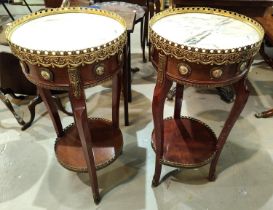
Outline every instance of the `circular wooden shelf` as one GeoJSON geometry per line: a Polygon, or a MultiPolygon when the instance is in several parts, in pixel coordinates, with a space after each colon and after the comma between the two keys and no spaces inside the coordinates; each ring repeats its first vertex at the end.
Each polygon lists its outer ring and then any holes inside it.
{"type": "MultiPolygon", "coordinates": [[[[184,117],[180,117],[182,118],[177,120],[170,118],[164,119],[164,140],[162,164],[171,166],[180,167],[193,168],[202,166],[208,163],[213,158],[216,151],[216,147],[217,139],[215,133],[204,123],[198,120],[192,118],[184,117]]],[[[153,130],[152,137],[152,146],[155,151],[155,134],[153,130]]]]}
{"type": "MultiPolygon", "coordinates": [[[[90,119],[88,120],[90,131],[92,138],[92,148],[95,161],[96,168],[97,170],[105,167],[110,164],[121,154],[123,145],[123,140],[121,130],[112,127],[112,122],[101,118],[94,119],[90,119]]],[[[76,125],[72,124],[64,129],[65,133],[63,137],[57,138],[55,145],[55,150],[56,156],[60,164],[66,168],[73,171],[80,172],[87,172],[87,167],[82,148],[80,139],[77,130],[76,125]]]]}

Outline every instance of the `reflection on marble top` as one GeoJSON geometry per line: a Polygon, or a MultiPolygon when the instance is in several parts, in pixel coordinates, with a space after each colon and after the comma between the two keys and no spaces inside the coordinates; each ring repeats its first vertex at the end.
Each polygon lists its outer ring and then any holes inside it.
{"type": "Polygon", "coordinates": [[[228,49],[241,47],[252,44],[253,44],[261,39],[257,31],[252,27],[246,23],[237,20],[233,18],[210,14],[194,13],[187,13],[185,14],[178,14],[165,17],[159,20],[153,24],[152,28],[154,32],[166,39],[175,43],[193,47],[209,49],[228,49]]]}

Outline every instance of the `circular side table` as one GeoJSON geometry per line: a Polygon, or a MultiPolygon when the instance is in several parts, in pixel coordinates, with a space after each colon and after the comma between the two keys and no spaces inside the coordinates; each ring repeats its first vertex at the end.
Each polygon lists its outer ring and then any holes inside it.
{"type": "Polygon", "coordinates": [[[121,88],[121,71],[123,64],[123,50],[126,43],[126,28],[124,20],[114,13],[100,10],[84,8],[59,8],[41,11],[22,17],[11,24],[6,32],[7,38],[12,51],[20,60],[23,71],[25,75],[32,83],[36,84],[40,95],[47,108],[55,129],[57,136],[55,147],[56,156],[61,165],[68,169],[78,172],[88,172],[90,177],[91,186],[93,193],[94,200],[97,204],[100,200],[96,171],[110,164],[121,154],[123,145],[123,140],[121,131],[119,127],[119,104],[121,88]],[[110,79],[113,81],[112,90],[112,122],[101,118],[88,118],[87,114],[84,88],[91,87],[110,79]],[[75,123],[63,129],[58,113],[52,99],[50,92],[51,89],[56,90],[68,90],[75,123]],[[82,27],[82,25],[89,25],[96,29],[95,31],[90,27],[82,27]]]}
{"type": "Polygon", "coordinates": [[[218,9],[198,7],[192,7],[188,8],[179,8],[166,10],[157,14],[151,19],[149,27],[151,47],[151,60],[158,73],[153,97],[152,108],[154,124],[154,130],[152,134],[152,146],[156,153],[155,173],[153,180],[153,186],[159,185],[162,164],[175,167],[194,168],[210,163],[209,180],[214,180],[216,165],[223,147],[232,128],[244,107],[247,101],[249,93],[246,84],[246,77],[253,60],[254,55],[258,52],[263,38],[264,32],[261,26],[253,20],[245,16],[236,13],[218,9]],[[184,85],[200,87],[222,87],[228,85],[233,85],[236,94],[236,98],[233,106],[221,132],[218,138],[210,127],[199,120],[188,117],[180,117],[183,94],[183,89],[184,85]],[[163,120],[163,115],[164,105],[167,94],[171,87],[173,82],[177,82],[177,87],[175,99],[174,116],[163,120]]]}

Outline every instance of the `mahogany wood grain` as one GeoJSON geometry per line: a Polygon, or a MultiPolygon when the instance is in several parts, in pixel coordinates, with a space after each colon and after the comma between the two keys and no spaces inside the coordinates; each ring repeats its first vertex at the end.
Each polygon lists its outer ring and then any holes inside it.
{"type": "Polygon", "coordinates": [[[36,65],[28,64],[28,68],[24,68],[24,73],[29,80],[38,86],[39,93],[46,105],[58,137],[55,147],[56,155],[59,162],[65,167],[71,170],[78,171],[88,171],[93,194],[94,202],[98,203],[100,199],[96,170],[105,167],[114,161],[121,153],[123,145],[123,141],[121,132],[119,128],[119,106],[121,87],[121,70],[123,63],[120,58],[120,54],[118,53],[104,60],[90,64],[78,67],[78,69],[65,67],[61,68],[46,68],[36,65]],[[112,122],[101,119],[93,121],[88,119],[84,88],[96,85],[112,78],[113,79],[112,96],[112,122]],[[75,125],[63,131],[60,119],[57,110],[50,94],[50,89],[59,89],[68,91],[73,113],[75,125]],[[43,77],[42,71],[50,72],[51,77],[48,79],[43,77]],[[98,75],[97,66],[103,67],[103,73],[98,75]]]}
{"type": "Polygon", "coordinates": [[[59,114],[56,106],[53,100],[50,90],[42,88],[38,86],[37,87],[38,93],[41,97],[43,101],[46,106],[53,124],[56,133],[58,137],[61,137],[63,134],[63,130],[59,114]]]}
{"type": "Polygon", "coordinates": [[[62,4],[63,0],[44,0],[45,6],[45,7],[54,8],[60,7],[62,4]]]}
{"type": "Polygon", "coordinates": [[[112,81],[112,120],[113,128],[118,129],[119,129],[119,110],[121,87],[121,74],[119,71],[119,73],[114,75],[112,81]]]}
{"type": "MultiPolygon", "coordinates": [[[[238,63],[227,65],[199,65],[201,64],[187,62],[181,59],[177,59],[171,56],[168,56],[167,66],[166,71],[166,75],[170,80],[177,81],[181,81],[182,83],[186,83],[190,85],[199,86],[225,86],[233,83],[237,81],[244,76],[247,71],[246,68],[244,72],[239,70],[240,63],[238,63]],[[181,75],[178,70],[178,66],[181,62],[189,66],[191,70],[190,74],[186,76],[181,75]],[[222,69],[223,73],[221,77],[217,79],[213,79],[211,75],[211,70],[214,68],[218,68],[222,69]]],[[[158,69],[159,57],[159,50],[154,49],[151,55],[151,61],[156,70],[158,69]]],[[[247,59],[247,66],[251,65],[251,61],[247,59]]]]}
{"type": "Polygon", "coordinates": [[[174,119],[180,119],[181,112],[182,106],[183,95],[184,89],[184,85],[182,85],[178,83],[176,85],[175,103],[174,110],[174,119]]]}
{"type": "Polygon", "coordinates": [[[71,103],[74,116],[74,120],[77,128],[78,134],[80,139],[83,152],[86,163],[89,176],[94,200],[95,203],[99,203],[100,199],[100,195],[99,193],[97,177],[94,157],[92,149],[93,148],[92,135],[91,135],[89,126],[87,113],[86,109],[85,96],[84,91],[82,85],[81,88],[81,96],[79,97],[75,97],[73,92],[72,91],[72,85],[69,92],[69,94],[71,103]]]}
{"type": "MultiPolygon", "coordinates": [[[[91,135],[92,139],[87,139],[87,141],[91,141],[87,144],[92,144],[92,151],[94,156],[94,160],[96,169],[100,169],[106,167],[111,163],[121,154],[123,143],[121,130],[112,126],[112,123],[101,118],[92,119],[88,118],[88,128],[91,135]]],[[[87,164],[85,158],[84,153],[81,142],[79,137],[79,133],[74,123],[72,126],[66,129],[65,134],[61,137],[57,139],[55,146],[55,150],[56,156],[61,165],[70,170],[78,172],[87,172],[87,164]]]]}
{"type": "MultiPolygon", "coordinates": [[[[156,84],[154,91],[152,105],[152,111],[154,124],[155,140],[156,153],[155,172],[152,184],[154,186],[158,186],[159,182],[162,166],[160,162],[161,158],[162,160],[163,152],[164,133],[163,124],[163,117],[164,105],[167,94],[170,89],[172,85],[172,81],[171,80],[163,79],[163,80],[162,83],[158,82],[156,84]]],[[[163,64],[162,62],[163,70],[162,68],[163,72],[163,78],[165,77],[166,62],[164,62],[163,64]]]]}
{"type": "MultiPolygon", "coordinates": [[[[82,66],[80,70],[80,74],[82,81],[83,87],[87,87],[96,85],[97,83],[102,82],[110,78],[119,71],[122,67],[123,63],[118,60],[118,53],[102,61],[97,62],[87,65],[82,66]],[[103,75],[97,75],[95,69],[100,65],[104,66],[104,71],[103,75]]],[[[46,80],[41,76],[41,72],[44,68],[39,66],[33,65],[29,65],[29,72],[24,72],[26,77],[31,81],[43,86],[43,87],[51,89],[56,89],[61,88],[65,90],[69,90],[69,77],[68,72],[66,67],[62,68],[49,68],[53,76],[53,80],[46,80]]]]}
{"type": "MultiPolygon", "coordinates": [[[[215,153],[216,149],[217,138],[211,129],[210,129],[202,123],[197,120],[188,118],[182,118],[180,119],[175,119],[169,118],[164,120],[164,135],[163,154],[161,162],[166,165],[191,168],[192,167],[202,166],[208,163],[212,158],[215,153]]],[[[155,145],[155,134],[153,131],[152,138],[152,145],[155,145]]]]}
{"type": "Polygon", "coordinates": [[[240,115],[240,114],[245,106],[246,103],[249,95],[249,93],[246,82],[246,76],[239,81],[238,82],[233,84],[234,90],[235,90],[236,96],[234,103],[227,119],[221,132],[218,138],[216,154],[211,164],[209,174],[209,180],[211,181],[215,180],[215,173],[216,165],[218,161],[219,157],[224,145],[231,130],[240,115]]]}

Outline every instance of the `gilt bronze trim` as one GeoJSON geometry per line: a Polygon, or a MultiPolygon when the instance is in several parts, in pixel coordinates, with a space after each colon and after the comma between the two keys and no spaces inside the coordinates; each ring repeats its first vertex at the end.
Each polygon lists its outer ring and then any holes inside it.
{"type": "Polygon", "coordinates": [[[22,60],[27,62],[31,64],[46,67],[56,67],[60,68],[67,67],[77,67],[81,65],[90,64],[103,60],[119,52],[123,52],[123,49],[127,41],[126,23],[120,16],[115,13],[103,10],[93,9],[89,8],[73,7],[65,8],[47,9],[30,14],[22,17],[11,23],[11,25],[6,29],[5,33],[12,52],[18,57],[22,60]],[[123,33],[118,37],[112,41],[104,44],[104,45],[91,48],[83,49],[72,51],[46,51],[31,49],[23,48],[11,42],[11,35],[19,26],[32,20],[46,16],[58,14],[63,14],[65,13],[83,13],[100,15],[112,18],[120,23],[125,29],[123,33]]]}
{"type": "Polygon", "coordinates": [[[149,35],[150,41],[152,46],[166,55],[174,57],[177,59],[181,59],[185,61],[204,64],[219,65],[228,64],[239,63],[252,58],[259,50],[263,39],[264,34],[264,30],[260,24],[254,20],[246,16],[233,12],[220,9],[204,7],[184,7],[178,8],[168,9],[162,12],[158,13],[150,20],[149,27],[149,35]],[[250,45],[245,46],[236,48],[228,49],[207,49],[192,47],[175,43],[166,39],[162,37],[158,34],[152,29],[153,24],[159,20],[167,16],[179,14],[183,14],[185,13],[198,13],[213,14],[233,18],[237,20],[241,21],[251,26],[256,30],[260,37],[259,41],[250,45]]]}

